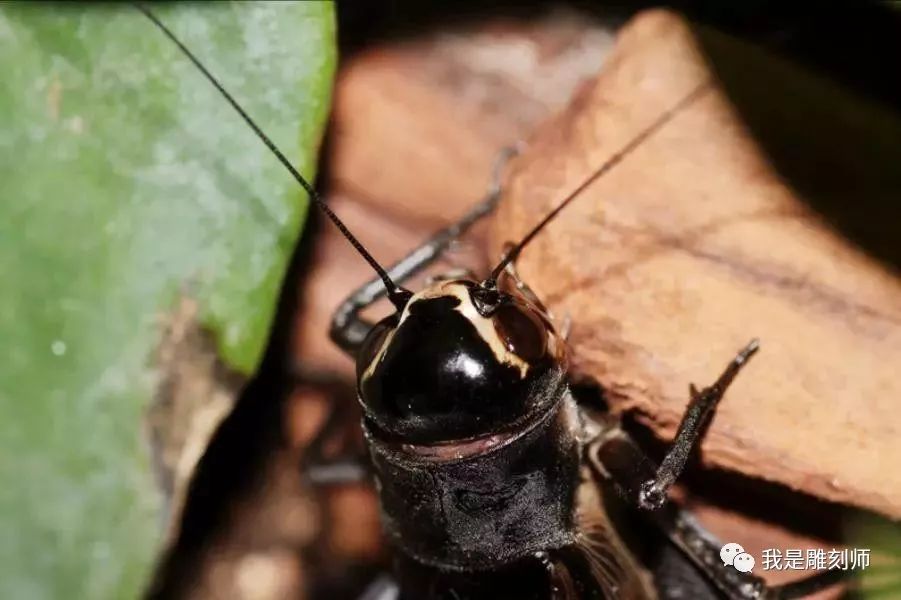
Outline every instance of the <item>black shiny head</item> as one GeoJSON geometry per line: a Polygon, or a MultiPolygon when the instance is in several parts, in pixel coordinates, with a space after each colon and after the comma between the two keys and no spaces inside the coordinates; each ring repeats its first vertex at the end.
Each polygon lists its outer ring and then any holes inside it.
{"type": "Polygon", "coordinates": [[[464,280],[438,282],[413,296],[401,313],[386,318],[373,328],[357,356],[358,387],[366,418],[376,433],[409,444],[438,444],[478,439],[508,431],[544,412],[554,404],[564,375],[565,345],[543,312],[516,292],[498,292],[498,298],[490,313],[480,309],[478,298],[479,284],[464,280]]]}

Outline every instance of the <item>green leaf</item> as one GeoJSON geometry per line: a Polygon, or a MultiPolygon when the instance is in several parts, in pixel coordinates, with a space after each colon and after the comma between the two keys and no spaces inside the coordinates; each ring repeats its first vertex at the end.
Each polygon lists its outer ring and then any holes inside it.
{"type": "MultiPolygon", "coordinates": [[[[185,358],[210,353],[215,367],[200,372],[251,374],[261,358],[286,265],[306,214],[307,197],[206,80],[144,16],[127,6],[2,4],[0,8],[0,228],[0,336],[5,351],[0,364],[0,598],[134,598],[145,585],[164,534],[166,498],[158,488],[147,417],[185,358]],[[209,346],[184,349],[183,329],[201,331],[209,346]]],[[[166,5],[157,8],[159,15],[219,78],[302,171],[311,178],[328,109],[335,62],[334,17],[331,2],[166,5]]]]}
{"type": "Polygon", "coordinates": [[[853,547],[869,550],[872,554],[871,564],[855,573],[856,577],[856,590],[860,598],[868,600],[889,600],[901,598],[901,524],[870,514],[863,513],[855,515],[847,525],[849,539],[853,547]]]}

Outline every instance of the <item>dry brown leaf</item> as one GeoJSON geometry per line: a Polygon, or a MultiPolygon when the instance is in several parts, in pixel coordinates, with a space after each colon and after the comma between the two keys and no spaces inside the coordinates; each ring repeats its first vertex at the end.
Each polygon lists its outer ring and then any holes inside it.
{"type": "Polygon", "coordinates": [[[901,519],[901,418],[901,384],[896,375],[901,359],[901,284],[893,269],[873,256],[897,260],[897,201],[901,178],[885,162],[901,154],[901,123],[872,105],[760,51],[713,34],[693,32],[674,14],[657,11],[641,15],[623,30],[602,74],[583,90],[565,113],[543,127],[515,166],[496,225],[496,244],[521,236],[563,196],[629,140],[703,80],[719,75],[721,81],[583,194],[524,252],[518,268],[557,314],[573,317],[571,344],[574,367],[602,383],[616,412],[633,411],[661,437],[670,438],[688,401],[688,383],[709,384],[735,352],[752,337],[762,338],[762,351],[742,373],[719,408],[702,448],[705,463],[780,483],[825,499],[854,504],[901,519]],[[828,217],[870,245],[855,245],[826,222],[828,217]],[[764,115],[771,130],[749,130],[764,115]],[[762,151],[762,133],[778,135],[766,141],[770,155],[762,151]],[[737,96],[750,104],[736,112],[737,96]]]}

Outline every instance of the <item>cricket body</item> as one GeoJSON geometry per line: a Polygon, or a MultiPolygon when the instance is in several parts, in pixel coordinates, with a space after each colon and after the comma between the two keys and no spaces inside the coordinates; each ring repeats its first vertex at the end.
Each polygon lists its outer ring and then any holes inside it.
{"type": "MultiPolygon", "coordinates": [[[[566,338],[529,286],[516,275],[514,260],[540,231],[579,194],[711,87],[706,81],[653,121],[589,175],[517,243],[510,245],[488,277],[440,277],[415,294],[398,285],[434,262],[470,226],[491,213],[502,192],[496,181],[486,197],[460,220],[437,233],[388,270],[380,265],[197,57],[147,7],[135,6],[166,35],[219,91],[377,274],[336,310],[330,334],[334,341],[356,359],[358,397],[363,410],[363,434],[369,453],[368,464],[324,458],[328,424],[310,444],[303,467],[307,481],[314,485],[373,478],[380,500],[384,531],[397,556],[395,573],[377,578],[362,595],[368,600],[439,598],[526,598],[564,600],[584,598],[724,598],[742,600],[802,597],[835,583],[845,571],[824,571],[786,585],[770,586],[753,574],[740,572],[720,560],[720,543],[666,497],[729,385],[758,347],[756,339],[741,349],[712,384],[702,389],[691,388],[691,397],[669,451],[657,466],[611,417],[577,401],[568,384],[566,338]],[[662,534],[662,545],[676,550],[702,587],[688,589],[655,578],[632,553],[607,513],[606,492],[611,491],[662,534]],[[396,310],[375,325],[362,318],[359,312],[383,296],[388,298],[396,310]]],[[[343,412],[335,408],[328,422],[344,419],[343,412]]]]}
{"type": "Polygon", "coordinates": [[[378,480],[386,531],[395,544],[416,560],[442,568],[471,569],[493,562],[514,560],[571,542],[573,496],[579,461],[575,436],[575,414],[566,397],[564,345],[543,313],[523,297],[503,294],[492,311],[477,308],[478,283],[452,279],[436,283],[413,296],[399,316],[391,315],[374,327],[357,359],[359,394],[365,410],[364,433],[378,480]]]}
{"type": "MultiPolygon", "coordinates": [[[[358,390],[364,413],[363,429],[380,498],[385,531],[395,549],[422,566],[412,578],[401,572],[401,587],[409,597],[452,597],[497,597],[499,584],[491,575],[480,580],[476,575],[518,565],[517,579],[525,568],[544,572],[537,575],[539,589],[531,589],[528,597],[550,597],[553,588],[573,591],[590,579],[593,589],[582,589],[579,597],[652,597],[651,588],[610,528],[596,541],[609,551],[605,564],[596,558],[588,539],[592,527],[583,527],[576,509],[584,438],[584,422],[567,384],[566,345],[544,309],[516,286],[512,275],[506,275],[498,292],[466,279],[439,280],[411,297],[402,312],[385,318],[370,331],[357,356],[358,390]],[[466,573],[462,580],[437,594],[419,581],[442,579],[442,572],[466,573]]],[[[514,594],[506,581],[503,592],[525,598],[525,589],[514,594]]]]}

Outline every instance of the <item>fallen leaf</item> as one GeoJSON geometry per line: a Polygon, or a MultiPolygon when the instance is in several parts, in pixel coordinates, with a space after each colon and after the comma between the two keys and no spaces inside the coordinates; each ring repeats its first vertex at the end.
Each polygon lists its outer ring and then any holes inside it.
{"type": "Polygon", "coordinates": [[[558,316],[573,318],[571,344],[573,368],[601,383],[614,412],[634,412],[662,438],[672,438],[688,399],[688,384],[709,385],[739,348],[757,336],[763,348],[736,380],[718,409],[701,450],[704,463],[772,481],[821,498],[859,506],[901,519],[901,471],[892,467],[901,457],[901,389],[896,370],[901,361],[901,286],[897,274],[897,211],[901,177],[892,162],[901,154],[901,119],[887,110],[757,48],[709,31],[694,30],[674,14],[655,10],[638,17],[623,29],[601,75],[581,90],[566,112],[543,126],[515,164],[496,223],[495,246],[523,235],[559,201],[637,134],[706,79],[715,84],[574,201],[522,254],[518,270],[558,316]]]}

